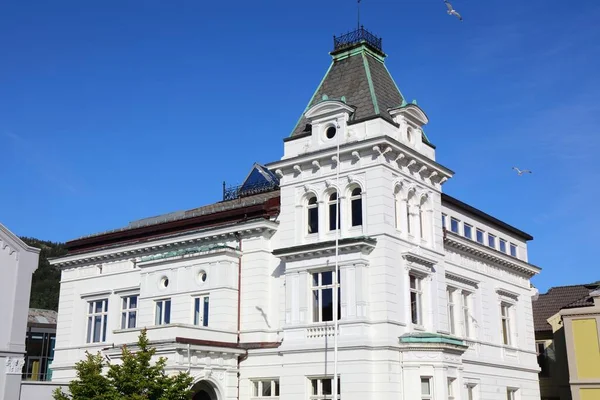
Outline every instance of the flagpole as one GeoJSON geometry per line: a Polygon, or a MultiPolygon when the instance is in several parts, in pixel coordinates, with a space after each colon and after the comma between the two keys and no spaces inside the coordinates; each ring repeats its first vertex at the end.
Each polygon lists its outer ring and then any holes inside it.
{"type": "Polygon", "coordinates": [[[333,309],[334,323],[334,365],[333,388],[333,400],[337,400],[338,394],[338,324],[339,317],[338,312],[339,298],[338,294],[340,285],[339,270],[339,238],[341,230],[340,221],[340,201],[341,195],[339,182],[340,164],[340,140],[341,132],[339,132],[337,136],[337,146],[336,155],[337,159],[336,174],[336,188],[337,194],[336,217],[336,226],[335,251],[335,268],[333,301],[334,311],[333,309]]]}

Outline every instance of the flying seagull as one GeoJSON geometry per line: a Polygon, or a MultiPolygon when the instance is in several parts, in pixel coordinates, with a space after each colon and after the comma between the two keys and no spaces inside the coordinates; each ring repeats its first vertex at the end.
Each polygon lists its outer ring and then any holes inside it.
{"type": "Polygon", "coordinates": [[[531,171],[526,169],[524,170],[520,170],[520,169],[516,167],[512,167],[512,169],[516,171],[519,176],[524,175],[522,174],[527,173],[531,174],[533,172],[531,171]]]}
{"type": "Polygon", "coordinates": [[[448,15],[452,15],[455,16],[461,21],[463,20],[462,16],[454,9],[452,5],[448,0],[444,0],[445,5],[446,3],[447,11],[448,15]]]}

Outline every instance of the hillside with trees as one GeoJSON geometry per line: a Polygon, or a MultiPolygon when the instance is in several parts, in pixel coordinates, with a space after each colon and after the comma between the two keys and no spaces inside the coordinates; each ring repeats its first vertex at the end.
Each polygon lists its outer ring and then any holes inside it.
{"type": "Polygon", "coordinates": [[[22,237],[21,239],[30,246],[36,247],[41,249],[38,268],[33,275],[29,308],[35,308],[48,309],[58,311],[58,306],[60,279],[60,272],[57,268],[50,265],[48,258],[53,258],[65,255],[67,251],[62,243],[58,243],[40,240],[33,238],[22,237]]]}

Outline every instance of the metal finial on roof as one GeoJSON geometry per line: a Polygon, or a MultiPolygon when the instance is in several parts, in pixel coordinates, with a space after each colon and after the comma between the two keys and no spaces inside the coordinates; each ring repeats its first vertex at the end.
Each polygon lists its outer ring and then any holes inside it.
{"type": "Polygon", "coordinates": [[[324,101],[329,99],[328,95],[324,94],[323,93],[322,100],[324,101]]]}
{"type": "Polygon", "coordinates": [[[340,100],[344,103],[346,103],[346,97],[344,96],[342,96],[340,100]]]}
{"type": "Polygon", "coordinates": [[[417,105],[417,100],[415,99],[413,99],[412,102],[413,105],[417,105]]]}

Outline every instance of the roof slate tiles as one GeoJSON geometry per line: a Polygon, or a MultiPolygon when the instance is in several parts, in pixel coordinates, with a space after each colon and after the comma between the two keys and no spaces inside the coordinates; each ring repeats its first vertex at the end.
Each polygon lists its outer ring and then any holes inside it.
{"type": "Polygon", "coordinates": [[[586,301],[591,291],[600,286],[597,284],[590,284],[588,285],[580,285],[553,287],[546,294],[540,294],[536,300],[532,302],[533,307],[534,327],[536,332],[552,331],[552,326],[548,324],[547,319],[554,315],[564,308],[572,308],[574,303],[577,306],[583,306],[590,305],[586,301]]]}

